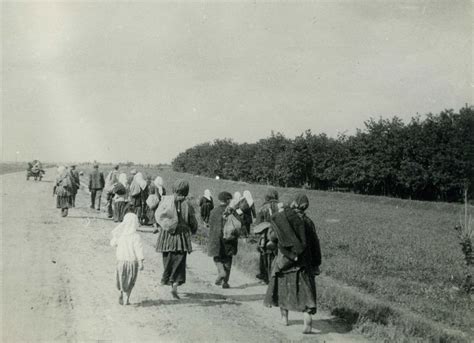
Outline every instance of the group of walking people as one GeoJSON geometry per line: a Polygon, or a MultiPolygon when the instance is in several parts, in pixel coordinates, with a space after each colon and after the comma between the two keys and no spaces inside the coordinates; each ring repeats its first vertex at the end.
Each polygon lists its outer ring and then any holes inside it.
{"type": "MultiPolygon", "coordinates": [[[[238,252],[239,237],[249,237],[251,230],[258,237],[259,264],[260,270],[257,278],[268,285],[264,303],[268,307],[279,306],[283,324],[288,326],[288,311],[304,312],[304,333],[311,333],[311,315],[316,312],[316,293],[315,276],[319,274],[321,259],[320,246],[314,223],[305,213],[310,201],[304,194],[299,194],[288,204],[280,203],[277,189],[269,188],[261,208],[257,212],[251,193],[247,190],[241,193],[220,192],[215,203],[210,190],[206,190],[199,202],[201,220],[209,230],[207,251],[216,266],[217,274],[215,284],[225,289],[230,287],[229,283],[233,259],[238,252]]],[[[189,182],[181,179],[173,183],[171,196],[166,194],[161,177],[145,180],[142,174],[133,170],[130,175],[119,173],[117,166],[106,177],[95,167],[89,178],[89,188],[91,192],[91,207],[100,210],[100,199],[103,191],[107,196],[107,215],[120,223],[112,232],[111,245],[116,247],[117,266],[116,275],[117,287],[120,292],[119,303],[127,305],[139,271],[145,265],[141,239],[137,232],[140,225],[154,225],[157,236],[156,251],[162,254],[163,270],[161,284],[170,286],[172,298],[179,299],[178,287],[186,282],[186,264],[188,256],[192,251],[191,235],[197,233],[199,218],[187,197],[189,193],[189,182]]],[[[73,175],[60,168],[58,181],[73,175]]]]}

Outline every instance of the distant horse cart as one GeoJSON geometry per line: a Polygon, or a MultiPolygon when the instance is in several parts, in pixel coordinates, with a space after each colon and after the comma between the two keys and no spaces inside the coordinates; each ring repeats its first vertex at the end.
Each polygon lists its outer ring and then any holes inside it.
{"type": "Polygon", "coordinates": [[[41,161],[35,160],[33,162],[29,162],[28,164],[26,176],[26,180],[28,181],[30,177],[33,177],[35,181],[41,181],[45,172],[42,167],[41,161]]]}

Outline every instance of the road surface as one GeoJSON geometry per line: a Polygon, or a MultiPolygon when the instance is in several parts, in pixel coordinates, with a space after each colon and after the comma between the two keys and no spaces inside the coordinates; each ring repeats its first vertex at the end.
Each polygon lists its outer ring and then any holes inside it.
{"type": "Polygon", "coordinates": [[[2,279],[2,311],[1,316],[3,342],[38,341],[151,341],[155,342],[182,341],[220,342],[227,341],[252,342],[304,341],[318,342],[365,342],[364,338],[350,331],[346,325],[321,310],[313,320],[314,335],[302,335],[302,313],[290,313],[290,326],[282,326],[279,321],[279,308],[265,308],[262,303],[265,287],[234,268],[231,277],[231,288],[226,290],[214,285],[216,273],[213,262],[195,245],[195,250],[188,258],[187,283],[179,288],[181,300],[174,300],[170,293],[170,287],[159,285],[162,269],[161,256],[154,251],[155,234],[142,233],[146,258],[144,271],[140,273],[131,297],[131,306],[119,306],[118,293],[115,287],[115,251],[109,244],[110,232],[115,225],[106,215],[88,208],[89,200],[87,192],[82,189],[78,195],[77,208],[71,209],[68,218],[61,218],[52,194],[54,171],[49,169],[43,182],[26,181],[23,172],[1,176],[2,279]]]}

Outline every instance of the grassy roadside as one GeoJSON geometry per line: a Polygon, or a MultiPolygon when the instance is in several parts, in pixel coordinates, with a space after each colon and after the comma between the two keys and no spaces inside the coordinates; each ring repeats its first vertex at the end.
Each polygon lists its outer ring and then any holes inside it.
{"type": "MultiPolygon", "coordinates": [[[[316,223],[323,250],[323,273],[317,280],[320,306],[350,321],[357,330],[380,341],[398,341],[467,342],[474,338],[473,299],[456,290],[463,279],[464,268],[462,256],[454,229],[463,205],[414,201],[340,193],[305,191],[311,201],[308,214],[316,223]]],[[[135,168],[150,176],[161,175],[165,181],[165,186],[169,191],[175,179],[185,177],[191,184],[190,198],[197,206],[197,200],[207,187],[214,195],[223,190],[232,191],[249,189],[252,193],[258,209],[261,205],[266,186],[212,179],[174,172],[170,170],[136,166],[135,168]]],[[[258,261],[255,246],[250,243],[241,242],[235,264],[242,270],[252,276],[257,274],[258,261]]],[[[279,188],[280,198],[287,201],[301,190],[288,188],[279,188]]],[[[199,243],[205,244],[207,235],[206,229],[202,228],[196,238],[199,243]]],[[[112,166],[102,166],[105,174],[112,166]]],[[[87,175],[88,167],[80,167],[87,175]]]]}

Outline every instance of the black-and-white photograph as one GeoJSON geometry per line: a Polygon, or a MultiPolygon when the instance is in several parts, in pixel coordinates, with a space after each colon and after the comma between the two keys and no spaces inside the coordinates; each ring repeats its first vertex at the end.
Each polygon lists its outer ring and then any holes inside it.
{"type": "Polygon", "coordinates": [[[392,342],[474,342],[474,147],[473,0],[196,1],[146,0],[8,1],[1,1],[1,137],[0,186],[1,264],[0,342],[294,342],[347,343],[392,342]]]}

